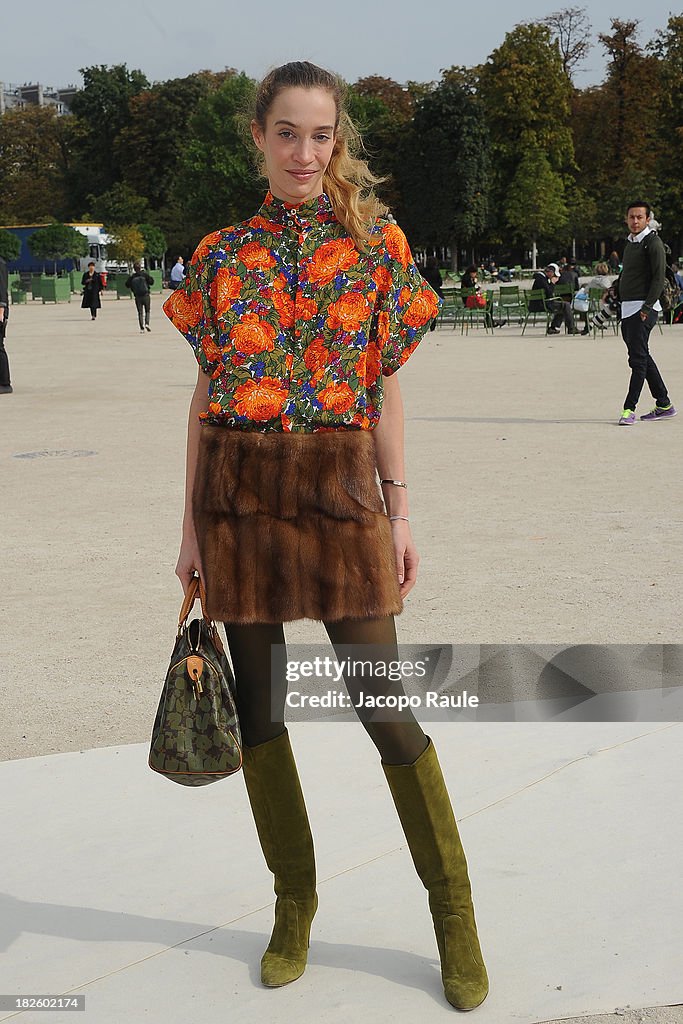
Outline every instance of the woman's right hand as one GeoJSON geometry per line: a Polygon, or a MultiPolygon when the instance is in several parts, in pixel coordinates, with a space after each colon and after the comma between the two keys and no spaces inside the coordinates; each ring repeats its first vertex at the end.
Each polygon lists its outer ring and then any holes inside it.
{"type": "Polygon", "coordinates": [[[192,577],[198,575],[204,581],[198,544],[194,527],[184,527],[180,551],[175,571],[181,583],[184,593],[187,593],[192,577]]]}

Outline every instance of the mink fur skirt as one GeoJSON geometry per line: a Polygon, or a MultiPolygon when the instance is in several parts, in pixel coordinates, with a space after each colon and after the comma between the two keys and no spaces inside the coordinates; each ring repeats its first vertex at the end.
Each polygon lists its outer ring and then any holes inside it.
{"type": "Polygon", "coordinates": [[[203,571],[208,613],[214,620],[232,623],[276,623],[306,618],[325,621],[377,618],[402,611],[390,525],[377,481],[374,439],[370,431],[358,430],[299,433],[240,431],[203,423],[193,495],[193,513],[203,571]]]}

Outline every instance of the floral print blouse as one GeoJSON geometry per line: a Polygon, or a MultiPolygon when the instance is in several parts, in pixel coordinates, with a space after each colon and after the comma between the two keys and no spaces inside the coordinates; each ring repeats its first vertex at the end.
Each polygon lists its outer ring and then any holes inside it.
{"type": "Polygon", "coordinates": [[[336,217],[326,194],[292,207],[268,193],[257,215],[239,225],[214,232],[202,240],[189,263],[185,283],[164,303],[164,311],[192,346],[201,369],[209,375],[209,412],[200,417],[220,426],[259,431],[310,432],[333,429],[373,429],[379,421],[382,403],[382,378],[395,372],[411,355],[439,309],[439,299],[417,269],[404,234],[394,223],[378,218],[366,252],[361,252],[336,217]]]}

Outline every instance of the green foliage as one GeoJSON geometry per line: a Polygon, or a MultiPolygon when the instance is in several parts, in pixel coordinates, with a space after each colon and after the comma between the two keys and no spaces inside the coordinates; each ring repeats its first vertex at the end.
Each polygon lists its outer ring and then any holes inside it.
{"type": "Polygon", "coordinates": [[[257,178],[252,146],[247,144],[242,124],[243,113],[253,93],[254,82],[244,74],[233,74],[222,83],[220,87],[200,100],[189,122],[187,142],[182,150],[176,199],[197,226],[196,240],[205,232],[245,218],[260,206],[265,186],[257,178]]]}
{"type": "Polygon", "coordinates": [[[457,240],[465,242],[475,239],[483,230],[487,222],[490,162],[488,131],[480,104],[464,69],[453,68],[443,74],[441,82],[417,103],[412,124],[405,130],[400,152],[399,180],[404,198],[400,218],[413,241],[424,245],[442,245],[457,240]]]}
{"type": "Polygon", "coordinates": [[[564,228],[568,218],[568,212],[564,197],[564,186],[562,178],[551,166],[548,158],[542,150],[531,142],[526,147],[509,188],[505,209],[505,220],[514,237],[520,242],[554,237],[564,228]]]}
{"type": "Polygon", "coordinates": [[[99,196],[88,195],[89,208],[94,219],[112,227],[145,221],[149,213],[149,204],[146,198],[138,194],[125,183],[117,182],[105,193],[99,196]]]}
{"type": "Polygon", "coordinates": [[[71,104],[72,113],[82,127],[83,131],[74,150],[69,176],[75,215],[84,209],[87,195],[104,195],[121,177],[121,168],[115,143],[117,138],[130,120],[130,101],[149,86],[149,82],[140,70],[129,71],[124,63],[110,67],[104,65],[82,68],[83,88],[76,93],[71,104]]]}
{"type": "Polygon", "coordinates": [[[45,259],[53,261],[83,257],[88,254],[88,242],[84,235],[71,226],[59,223],[55,223],[42,228],[38,229],[29,236],[27,243],[32,254],[39,259],[45,259]]]}
{"type": "Polygon", "coordinates": [[[144,252],[145,256],[158,259],[162,259],[168,247],[165,235],[158,227],[150,224],[143,223],[138,225],[138,229],[143,238],[144,252]]]}
{"type": "Polygon", "coordinates": [[[8,262],[17,259],[21,250],[21,244],[17,236],[3,228],[0,228],[0,257],[8,262]]]}

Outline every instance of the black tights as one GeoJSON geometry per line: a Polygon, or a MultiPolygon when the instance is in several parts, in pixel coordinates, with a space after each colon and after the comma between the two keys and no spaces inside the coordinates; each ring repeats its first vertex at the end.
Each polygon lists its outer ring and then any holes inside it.
{"type": "MultiPolygon", "coordinates": [[[[285,638],[282,624],[260,624],[240,625],[226,622],[225,629],[237,684],[237,706],[243,738],[246,746],[255,746],[276,737],[284,731],[284,714],[287,691],[285,638]],[[279,664],[271,669],[271,645],[279,645],[278,654],[279,664]]],[[[381,708],[377,713],[383,721],[373,721],[373,709],[355,708],[385,764],[412,764],[427,746],[426,736],[409,709],[402,710],[381,708]]],[[[393,615],[378,619],[366,620],[347,620],[324,624],[338,659],[368,660],[368,652],[364,645],[373,644],[373,662],[399,660],[393,615]]],[[[402,684],[375,675],[371,678],[346,672],[345,681],[348,692],[355,707],[361,690],[366,693],[400,695],[404,693],[402,684]]]]}

